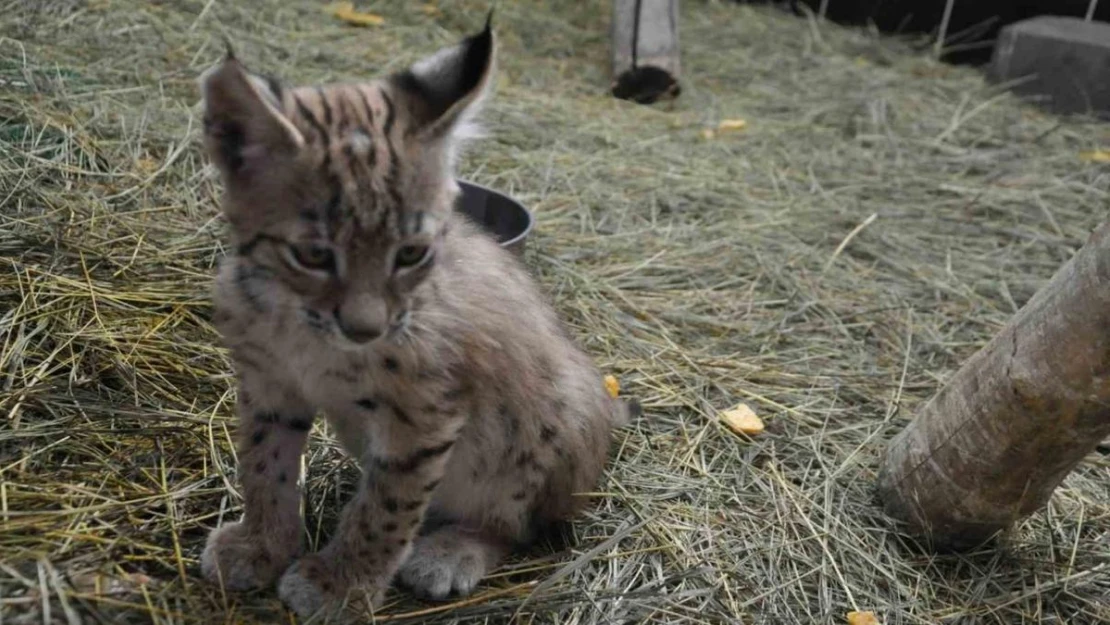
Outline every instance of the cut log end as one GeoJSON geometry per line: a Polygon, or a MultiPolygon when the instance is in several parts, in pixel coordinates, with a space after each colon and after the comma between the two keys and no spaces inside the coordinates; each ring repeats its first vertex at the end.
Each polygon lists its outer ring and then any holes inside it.
{"type": "Polygon", "coordinates": [[[1005,84],[1017,94],[1030,97],[1050,110],[1063,114],[1076,113],[1110,117],[1110,87],[1105,79],[1106,69],[1110,64],[1110,23],[1085,20],[1075,17],[1045,15],[1008,25],[999,33],[988,74],[993,81],[1005,84]]]}
{"type": "Polygon", "coordinates": [[[648,104],[677,97],[681,92],[681,87],[677,79],[668,72],[660,68],[649,66],[634,67],[617,76],[611,91],[613,96],[619,99],[628,100],[641,104],[648,104]]]}
{"type": "Polygon", "coordinates": [[[647,2],[636,0],[613,0],[613,13],[611,33],[613,82],[611,92],[617,98],[647,104],[676,97],[680,94],[680,52],[678,34],[678,0],[654,0],[647,2]]]}

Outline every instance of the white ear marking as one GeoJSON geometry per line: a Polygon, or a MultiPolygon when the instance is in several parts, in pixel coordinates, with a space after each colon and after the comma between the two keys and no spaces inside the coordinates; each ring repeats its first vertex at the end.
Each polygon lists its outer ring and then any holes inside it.
{"type": "Polygon", "coordinates": [[[426,136],[441,137],[450,135],[457,139],[472,133],[465,129],[481,108],[481,104],[490,89],[496,69],[496,39],[488,23],[485,29],[453,46],[441,49],[392,77],[393,85],[410,96],[416,104],[418,119],[417,124],[426,136]]]}
{"type": "Polygon", "coordinates": [[[433,54],[414,63],[411,68],[414,74],[425,79],[431,77],[444,65],[458,53],[455,47],[448,47],[440,50],[433,54]]]}
{"type": "Polygon", "coordinates": [[[251,87],[257,94],[260,100],[262,100],[269,112],[285,130],[299,150],[306,143],[303,135],[289,120],[281,111],[282,103],[277,100],[277,96],[262,79],[252,74],[246,73],[251,87]]]}

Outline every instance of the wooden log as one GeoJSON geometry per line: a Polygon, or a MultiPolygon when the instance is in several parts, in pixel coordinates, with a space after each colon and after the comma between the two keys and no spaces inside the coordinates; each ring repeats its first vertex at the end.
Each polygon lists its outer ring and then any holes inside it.
{"type": "Polygon", "coordinates": [[[1080,251],[1015,316],[996,337],[970,359],[889,444],[878,482],[878,496],[887,512],[936,549],[963,549],[975,546],[1045,505],[1052,492],[1083,458],[1110,434],[1110,222],[1100,226],[1080,251]]]}
{"type": "Polygon", "coordinates": [[[615,97],[645,104],[676,97],[680,94],[680,55],[678,33],[678,0],[614,0],[611,27],[612,62],[613,80],[611,91],[615,97]]]}

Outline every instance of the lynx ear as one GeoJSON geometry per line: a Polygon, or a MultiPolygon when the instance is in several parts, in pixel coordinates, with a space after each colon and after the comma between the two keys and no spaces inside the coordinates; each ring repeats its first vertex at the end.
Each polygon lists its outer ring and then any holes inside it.
{"type": "Polygon", "coordinates": [[[435,135],[450,132],[477,112],[478,106],[492,82],[495,66],[496,41],[491,28],[492,10],[481,33],[468,37],[458,44],[444,49],[414,64],[408,69],[391,77],[389,82],[406,97],[416,130],[435,135]]]}
{"type": "Polygon", "coordinates": [[[263,79],[249,73],[229,50],[228,56],[218,65],[205,72],[199,80],[204,103],[204,131],[206,147],[210,156],[227,178],[232,179],[269,158],[294,151],[304,145],[304,137],[281,112],[281,88],[275,81],[263,79]]]}

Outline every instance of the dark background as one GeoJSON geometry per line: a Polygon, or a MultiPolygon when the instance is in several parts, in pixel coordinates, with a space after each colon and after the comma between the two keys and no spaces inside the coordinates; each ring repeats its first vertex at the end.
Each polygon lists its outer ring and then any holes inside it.
{"type": "MultiPolygon", "coordinates": [[[[1090,0],[955,0],[946,36],[946,53],[942,59],[953,63],[978,65],[989,61],[994,40],[1002,26],[1039,15],[1059,15],[1085,17],[1090,0]]],[[[912,34],[938,34],[945,8],[946,0],[827,0],[826,17],[834,21],[847,24],[874,24],[881,32],[912,34]]],[[[740,0],[755,3],[772,3],[781,5],[801,13],[805,4],[816,14],[822,4],[821,0],[740,0]]],[[[1110,0],[1101,0],[1095,12],[1095,20],[1110,21],[1110,0]]]]}

